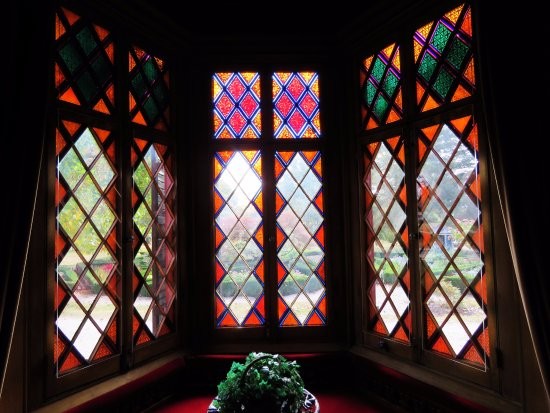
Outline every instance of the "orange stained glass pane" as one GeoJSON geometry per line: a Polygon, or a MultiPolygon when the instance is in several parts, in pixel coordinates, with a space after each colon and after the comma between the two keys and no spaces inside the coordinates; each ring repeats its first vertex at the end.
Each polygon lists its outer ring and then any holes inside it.
{"type": "Polygon", "coordinates": [[[61,9],[65,15],[71,26],[81,17],[79,16],[73,12],[67,9],[62,7],[61,9]]]}
{"type": "Polygon", "coordinates": [[[456,24],[457,21],[464,6],[465,5],[461,5],[456,8],[450,11],[444,15],[445,17],[446,18],[454,24],[456,24]]]}
{"type": "Polygon", "coordinates": [[[462,134],[464,131],[464,129],[469,122],[471,118],[471,116],[467,116],[460,118],[451,120],[451,124],[458,130],[458,133],[462,134]]]}
{"type": "Polygon", "coordinates": [[[480,356],[478,352],[474,346],[471,346],[464,356],[464,359],[468,360],[474,363],[484,365],[485,363],[480,356]]]}
{"type": "Polygon", "coordinates": [[[81,365],[82,364],[75,355],[71,352],[70,351],[58,372],[59,373],[65,373],[81,365]]]}
{"type": "Polygon", "coordinates": [[[59,18],[60,17],[56,15],[56,31],[55,40],[58,40],[66,32],[63,24],[59,18]]]}
{"type": "Polygon", "coordinates": [[[462,24],[461,29],[470,36],[472,36],[472,31],[471,16],[471,12],[469,8],[466,13],[462,24]]]}
{"type": "Polygon", "coordinates": [[[77,105],[80,105],[80,102],[74,92],[72,88],[69,87],[60,97],[60,100],[77,105]]]}
{"type": "Polygon", "coordinates": [[[450,352],[449,348],[442,337],[439,337],[439,338],[432,347],[433,350],[447,355],[451,356],[451,352],[450,352]]]}

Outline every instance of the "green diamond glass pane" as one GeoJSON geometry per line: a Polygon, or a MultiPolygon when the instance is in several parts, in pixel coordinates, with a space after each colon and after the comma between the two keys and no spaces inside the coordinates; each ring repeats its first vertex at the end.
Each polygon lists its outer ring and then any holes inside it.
{"type": "Polygon", "coordinates": [[[443,24],[440,22],[437,26],[432,38],[430,44],[441,53],[443,52],[446,46],[451,35],[451,31],[443,24]]]}
{"type": "Polygon", "coordinates": [[[151,84],[158,78],[159,74],[159,72],[155,64],[153,59],[149,58],[143,65],[142,68],[145,75],[149,82],[149,84],[151,84]]]}
{"type": "Polygon", "coordinates": [[[369,106],[371,105],[374,98],[377,90],[376,86],[374,86],[370,80],[366,83],[366,85],[364,91],[364,97],[366,102],[369,106]]]}
{"type": "Polygon", "coordinates": [[[111,70],[110,63],[107,59],[103,54],[99,54],[95,60],[91,64],[93,70],[100,85],[105,85],[108,80],[110,79],[111,75],[111,70]]]}
{"type": "Polygon", "coordinates": [[[441,69],[433,85],[433,89],[444,99],[446,98],[452,85],[454,78],[446,69],[441,69]]]}
{"type": "Polygon", "coordinates": [[[59,50],[60,55],[70,72],[72,76],[82,64],[82,60],[80,55],[76,49],[72,41],[59,50]]]}
{"type": "Polygon", "coordinates": [[[145,102],[143,105],[143,108],[147,117],[148,117],[149,121],[154,123],[159,115],[159,110],[157,105],[155,101],[150,96],[145,102]]]}
{"type": "Polygon", "coordinates": [[[383,84],[383,88],[390,98],[391,97],[392,97],[394,93],[398,86],[399,80],[392,72],[390,69],[387,74],[384,80],[383,84]]]}
{"type": "Polygon", "coordinates": [[[92,53],[97,46],[97,43],[92,33],[88,27],[84,27],[79,33],[77,33],[76,37],[80,45],[88,57],[92,53]]]}
{"type": "Polygon", "coordinates": [[[429,82],[430,79],[435,70],[437,62],[429,53],[425,53],[418,69],[418,73],[423,77],[426,82],[429,82]]]}
{"type": "Polygon", "coordinates": [[[388,101],[381,95],[378,95],[378,96],[375,102],[373,109],[374,114],[376,115],[378,119],[383,119],[388,109],[389,105],[388,101]]]}
{"type": "Polygon", "coordinates": [[[88,71],[86,71],[78,78],[77,83],[78,87],[87,102],[90,103],[95,95],[97,91],[97,85],[88,71]]]}
{"type": "Polygon", "coordinates": [[[451,45],[447,59],[455,69],[459,70],[460,69],[465,58],[469,51],[469,46],[462,41],[457,37],[452,40],[451,45]]]}
{"type": "Polygon", "coordinates": [[[379,84],[383,76],[386,66],[381,60],[377,57],[374,63],[371,75],[379,84]]]}
{"type": "Polygon", "coordinates": [[[131,82],[132,87],[136,96],[141,99],[141,97],[145,94],[147,90],[147,86],[141,73],[137,72],[132,79],[131,82]]]}

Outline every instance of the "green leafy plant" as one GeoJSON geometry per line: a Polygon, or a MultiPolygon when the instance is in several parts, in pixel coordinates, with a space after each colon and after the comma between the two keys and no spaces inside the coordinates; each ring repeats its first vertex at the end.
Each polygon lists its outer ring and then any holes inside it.
{"type": "Polygon", "coordinates": [[[280,355],[260,352],[252,352],[246,358],[244,363],[234,362],[227,374],[226,378],[217,385],[218,393],[213,405],[222,413],[250,413],[255,412],[299,413],[305,399],[304,384],[299,372],[299,365],[294,361],[290,361],[280,355]]]}

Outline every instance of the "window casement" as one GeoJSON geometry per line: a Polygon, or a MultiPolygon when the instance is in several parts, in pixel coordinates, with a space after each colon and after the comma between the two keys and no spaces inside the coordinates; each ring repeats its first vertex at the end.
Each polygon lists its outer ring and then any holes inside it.
{"type": "MultiPolygon", "coordinates": [[[[123,370],[175,346],[176,342],[177,253],[176,232],[177,215],[175,146],[170,111],[171,88],[168,63],[101,24],[87,18],[85,13],[59,7],[56,11],[52,70],[54,91],[51,99],[46,212],[47,216],[45,273],[46,308],[44,333],[39,341],[46,350],[33,351],[33,361],[42,356],[47,378],[45,394],[51,396],[123,370]]],[[[40,303],[42,298],[37,291],[34,295],[40,303]]]]}
{"type": "Polygon", "coordinates": [[[360,66],[361,127],[357,136],[362,162],[360,167],[362,261],[363,343],[368,346],[376,346],[435,368],[453,367],[453,371],[480,383],[490,384],[490,369],[494,364],[491,358],[495,325],[490,308],[490,277],[487,246],[490,235],[487,176],[483,153],[485,146],[480,120],[480,101],[476,79],[476,47],[472,19],[472,6],[460,4],[363,57],[360,66]]]}
{"type": "Polygon", "coordinates": [[[208,196],[211,207],[209,228],[213,229],[209,241],[212,266],[209,271],[208,293],[214,305],[205,323],[214,337],[224,338],[217,343],[230,343],[234,337],[255,337],[259,340],[269,337],[324,335],[331,322],[327,307],[329,292],[325,233],[327,229],[324,170],[324,149],[326,140],[321,115],[320,73],[309,69],[301,71],[280,71],[275,70],[213,72],[211,79],[211,126],[208,145],[210,189],[208,196]]]}

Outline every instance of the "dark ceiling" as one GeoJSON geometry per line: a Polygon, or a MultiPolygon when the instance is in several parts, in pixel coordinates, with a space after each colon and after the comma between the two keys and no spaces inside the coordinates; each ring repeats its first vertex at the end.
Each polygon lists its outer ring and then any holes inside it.
{"type": "Polygon", "coordinates": [[[383,4],[385,0],[370,0],[357,3],[353,5],[331,1],[327,2],[227,2],[220,3],[198,2],[193,4],[172,0],[144,0],[150,6],[165,15],[184,30],[191,33],[208,36],[239,35],[254,35],[285,36],[298,34],[303,35],[319,35],[328,36],[339,33],[354,24],[359,19],[383,4]]]}

